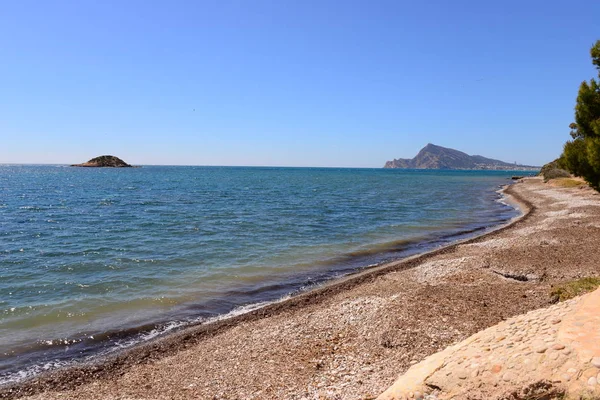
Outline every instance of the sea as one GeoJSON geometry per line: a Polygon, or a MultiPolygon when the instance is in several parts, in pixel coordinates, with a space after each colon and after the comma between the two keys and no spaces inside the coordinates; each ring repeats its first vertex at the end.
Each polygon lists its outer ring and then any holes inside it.
{"type": "Polygon", "coordinates": [[[445,245],[500,226],[519,214],[517,210],[504,202],[499,187],[510,183],[515,171],[437,171],[386,169],[158,166],[116,169],[75,168],[61,165],[0,165],[0,385],[15,382],[54,368],[93,360],[184,327],[234,315],[298,294],[336,278],[445,245]]]}

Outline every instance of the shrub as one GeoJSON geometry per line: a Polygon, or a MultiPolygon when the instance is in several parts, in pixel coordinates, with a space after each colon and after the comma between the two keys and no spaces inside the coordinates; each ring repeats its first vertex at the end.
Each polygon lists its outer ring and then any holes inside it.
{"type": "Polygon", "coordinates": [[[544,181],[546,182],[551,179],[560,178],[566,178],[571,177],[570,173],[568,171],[558,168],[554,168],[552,169],[547,169],[547,170],[543,172],[544,181]]]}
{"type": "Polygon", "coordinates": [[[542,166],[538,175],[543,175],[544,173],[545,172],[551,169],[560,168],[558,164],[559,163],[559,159],[558,158],[546,164],[545,164],[542,166]]]}
{"type": "Polygon", "coordinates": [[[565,283],[562,285],[556,287],[551,291],[550,296],[555,300],[560,301],[564,301],[588,292],[590,292],[600,287],[600,278],[592,277],[588,277],[565,283]]]}

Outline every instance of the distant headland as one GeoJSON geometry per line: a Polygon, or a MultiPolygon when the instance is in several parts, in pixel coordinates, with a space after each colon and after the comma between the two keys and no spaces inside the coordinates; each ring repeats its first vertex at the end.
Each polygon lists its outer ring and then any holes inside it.
{"type": "Polygon", "coordinates": [[[84,163],[70,165],[76,167],[100,167],[119,168],[123,168],[132,167],[132,165],[128,164],[121,159],[117,157],[110,155],[103,155],[92,159],[84,163]]]}
{"type": "Polygon", "coordinates": [[[386,162],[384,168],[413,169],[448,169],[471,170],[539,170],[540,167],[508,163],[503,161],[492,159],[477,155],[472,156],[460,151],[453,149],[439,146],[429,143],[412,159],[396,159],[386,162]]]}

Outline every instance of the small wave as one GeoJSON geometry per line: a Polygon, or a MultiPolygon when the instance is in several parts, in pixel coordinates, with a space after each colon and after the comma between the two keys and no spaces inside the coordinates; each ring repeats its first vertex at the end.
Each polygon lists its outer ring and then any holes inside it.
{"type": "Polygon", "coordinates": [[[19,209],[24,210],[41,211],[47,210],[48,208],[49,207],[31,206],[20,206],[19,209]]]}
{"type": "Polygon", "coordinates": [[[42,340],[37,343],[47,346],[65,346],[72,345],[77,343],[81,343],[84,339],[82,338],[76,339],[72,339],[65,338],[61,339],[47,340],[42,340]]]}
{"type": "Polygon", "coordinates": [[[291,298],[292,294],[288,294],[274,301],[269,301],[254,303],[237,307],[228,313],[222,315],[207,319],[206,322],[207,323],[224,320],[248,313],[256,310],[271,304],[279,303],[287,300],[291,298]]]}
{"type": "Polygon", "coordinates": [[[74,364],[74,362],[62,361],[52,361],[46,363],[34,365],[28,367],[22,370],[2,376],[0,376],[0,386],[17,383],[22,381],[33,377],[45,372],[59,368],[67,367],[68,366],[74,364]]]}
{"type": "Polygon", "coordinates": [[[195,321],[172,321],[162,326],[158,327],[146,332],[141,333],[138,337],[123,339],[116,342],[113,348],[107,350],[102,354],[105,356],[110,353],[120,350],[128,348],[140,343],[146,342],[156,338],[174,330],[182,328],[191,325],[195,321]]]}
{"type": "Polygon", "coordinates": [[[510,201],[507,194],[506,194],[505,190],[508,186],[509,185],[505,185],[500,189],[498,190],[494,193],[498,193],[498,197],[495,201],[498,203],[502,204],[507,207],[509,207],[519,213],[522,213],[521,207],[517,204],[513,202],[510,201]]]}

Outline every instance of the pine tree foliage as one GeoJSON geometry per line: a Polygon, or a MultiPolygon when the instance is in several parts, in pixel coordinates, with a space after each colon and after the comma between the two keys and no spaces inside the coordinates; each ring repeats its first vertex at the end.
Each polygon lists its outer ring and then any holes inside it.
{"type": "Polygon", "coordinates": [[[561,162],[571,173],[583,177],[593,188],[600,189],[600,72],[600,40],[598,40],[590,51],[592,62],[598,70],[598,81],[592,78],[589,82],[585,81],[581,83],[576,101],[575,112],[575,123],[570,124],[572,140],[565,143],[561,158],[561,162]]]}

